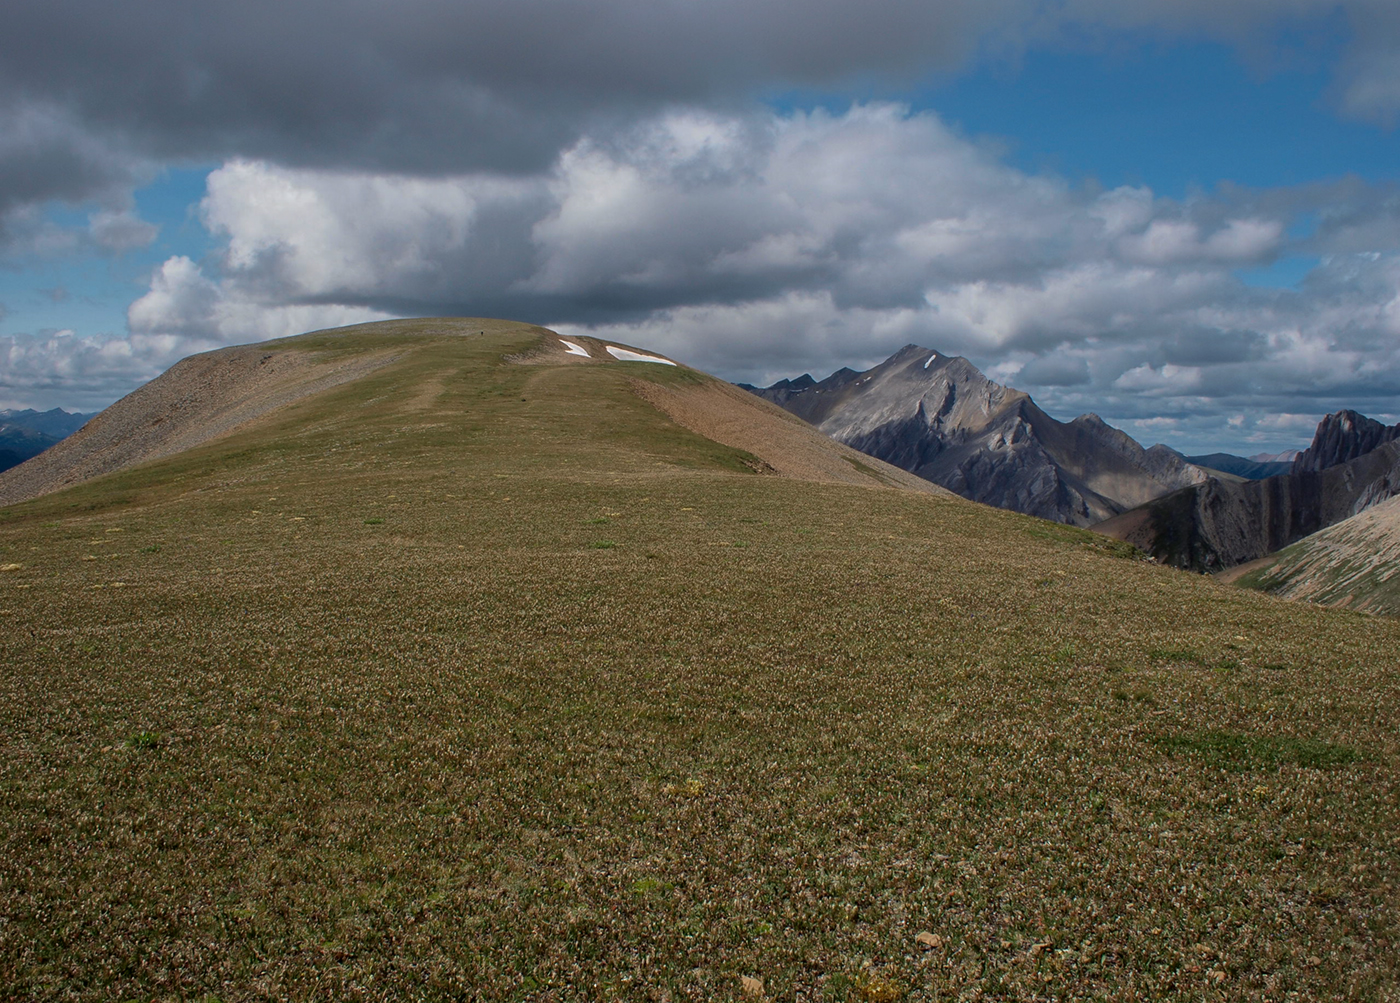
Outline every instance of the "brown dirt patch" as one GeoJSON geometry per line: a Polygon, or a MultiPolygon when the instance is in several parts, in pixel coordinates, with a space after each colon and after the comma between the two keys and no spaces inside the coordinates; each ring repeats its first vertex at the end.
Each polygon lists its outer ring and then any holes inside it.
{"type": "Polygon", "coordinates": [[[1232,584],[1245,575],[1253,571],[1264,569],[1276,563],[1279,555],[1273,554],[1229,568],[1214,575],[1214,579],[1222,584],[1232,584]]]}
{"type": "Polygon", "coordinates": [[[667,387],[639,379],[630,381],[636,393],[680,425],[711,440],[753,454],[765,467],[759,471],[798,480],[897,487],[950,496],[948,491],[914,475],[834,441],[806,423],[766,401],[731,384],[716,381],[685,388],[667,387]]]}
{"type": "Polygon", "coordinates": [[[0,506],[11,505],[144,462],[172,455],[232,432],[276,409],[358,378],[391,361],[396,355],[386,352],[328,359],[319,353],[256,345],[227,348],[189,357],[99,414],[74,434],[29,461],[0,475],[0,506]]]}

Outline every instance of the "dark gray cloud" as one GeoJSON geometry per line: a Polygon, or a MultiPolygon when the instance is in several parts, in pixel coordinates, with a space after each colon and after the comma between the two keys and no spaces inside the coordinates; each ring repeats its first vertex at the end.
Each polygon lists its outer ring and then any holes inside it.
{"type": "Polygon", "coordinates": [[[937,120],[876,103],[839,115],[773,115],[753,98],[803,84],[849,92],[880,81],[895,85],[978,58],[1012,59],[1031,46],[1111,44],[1113,39],[1210,37],[1265,52],[1278,32],[1339,13],[1352,30],[1335,71],[1335,104],[1349,115],[1383,122],[1400,108],[1400,4],[1384,0],[786,0],[656,4],[653,0],[280,0],[131,1],[59,0],[8,11],[0,43],[0,254],[14,258],[84,247],[119,253],[149,244],[156,231],[132,213],[131,190],[169,162],[217,162],[201,216],[221,245],[210,261],[166,260],[129,313],[129,337],[87,340],[59,331],[0,344],[0,386],[101,395],[195,348],[398,314],[482,313],[577,326],[670,352],[723,375],[756,380],[876,361],[909,340],[968,354],[1002,380],[1038,384],[1056,406],[1119,411],[1126,420],[1201,428],[1238,406],[1237,434],[1283,435],[1288,400],[1379,399],[1398,382],[1400,193],[1356,179],[1268,192],[1227,187],[1175,203],[1140,187],[1098,192],[1014,170],[937,120]],[[1305,253],[1326,259],[1299,291],[1251,290],[1233,272],[1305,253]],[[92,210],[85,232],[47,224],[42,208],[56,200],[92,210]]]}
{"type": "Polygon", "coordinates": [[[1018,371],[1017,379],[1020,384],[1031,387],[1078,386],[1090,383],[1091,379],[1087,358],[1058,353],[1035,357],[1018,371]]]}
{"type": "Polygon", "coordinates": [[[158,158],[252,156],[284,163],[426,173],[437,171],[539,169],[582,133],[674,103],[709,103],[748,98],[757,87],[836,83],[855,74],[910,75],[963,60],[987,30],[1026,7],[1024,0],[981,0],[977,3],[880,0],[858,5],[830,0],[658,4],[636,0],[408,0],[392,5],[373,0],[208,0],[199,4],[146,0],[117,5],[90,0],[61,0],[9,10],[0,44],[0,94],[10,106],[40,100],[97,129],[117,132],[158,158]]]}
{"type": "Polygon", "coordinates": [[[122,209],[129,203],[131,189],[151,177],[152,163],[134,153],[123,140],[92,131],[59,109],[20,102],[0,105],[0,259],[13,259],[34,254],[45,255],[73,248],[82,242],[82,236],[57,228],[46,221],[41,210],[46,203],[57,201],[73,204],[97,201],[106,213],[122,209]]]}
{"type": "Polygon", "coordinates": [[[1257,46],[1285,29],[1342,11],[1354,30],[1338,75],[1339,102],[1354,114],[1381,119],[1400,108],[1395,69],[1400,14],[1389,0],[1216,0],[1060,0],[867,0],[709,0],[705,3],[656,3],[651,0],[306,0],[131,0],[54,0],[10,6],[0,38],[0,105],[68,115],[87,135],[116,137],[141,155],[160,160],[253,157],[281,163],[413,173],[541,169],[585,133],[596,136],[672,105],[721,107],[764,91],[806,85],[839,89],[856,81],[906,81],[963,64],[977,52],[1013,55],[1028,46],[1137,32],[1169,38],[1207,36],[1257,46]]]}

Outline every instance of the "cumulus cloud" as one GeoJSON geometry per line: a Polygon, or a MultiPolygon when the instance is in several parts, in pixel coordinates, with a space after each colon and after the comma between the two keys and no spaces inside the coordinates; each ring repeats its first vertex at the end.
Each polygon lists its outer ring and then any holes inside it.
{"type": "Polygon", "coordinates": [[[0,407],[27,407],[57,397],[68,410],[99,410],[191,352],[216,347],[213,343],[175,335],[145,335],[80,337],[69,329],[28,335],[0,336],[0,407]]]}
{"type": "Polygon", "coordinates": [[[1392,237],[1363,253],[1329,251],[1300,291],[1251,289],[1232,270],[1361,239],[1341,221],[1300,239],[1287,236],[1294,221],[1324,205],[1356,216],[1391,197],[1373,186],[1270,192],[1226,191],[1177,203],[1139,187],[1097,192],[1011,169],[988,150],[949,131],[936,116],[873,104],[841,114],[742,115],[680,110],[636,124],[625,142],[585,136],[543,172],[509,175],[481,172],[430,179],[280,167],[259,161],[235,160],[211,175],[202,216],[225,241],[224,256],[209,277],[187,262],[159,277],[149,297],[131,308],[133,331],[189,329],[219,338],[287,333],[288,309],[515,316],[653,347],[731,378],[757,380],[873,363],[909,340],[960,353],[1037,389],[1052,406],[1109,412],[1128,422],[1174,415],[1181,430],[1223,426],[1220,409],[1287,410],[1299,396],[1318,400],[1318,413],[1342,402],[1372,406],[1400,386],[1400,249],[1392,237]],[[154,310],[179,288],[199,309],[154,310]]]}
{"type": "MultiPolygon", "coordinates": [[[[908,341],[963,354],[1065,416],[1092,409],[1144,435],[1171,433],[1203,443],[1228,432],[1292,444],[1292,431],[1260,423],[1262,414],[1348,406],[1384,411],[1400,388],[1400,232],[1379,227],[1396,193],[1357,181],[1264,192],[1228,188],[1178,202],[1136,186],[1103,191],[1010,168],[993,151],[954,133],[935,115],[873,103],[838,114],[674,110],[579,138],[540,171],[472,171],[430,176],[281,165],[233,158],[210,175],[199,215],[220,245],[206,262],[172,257],[153,273],[149,289],[128,311],[133,357],[149,362],[158,347],[225,344],[398,315],[446,314],[514,317],[646,346],[727,377],[755,382],[875,363],[908,341]],[[1301,253],[1321,255],[1321,262],[1298,290],[1253,289],[1234,270],[1301,253]],[[1320,218],[1312,232],[1290,237],[1307,218],[1320,218]]],[[[3,379],[39,379],[33,360],[3,379]]]]}
{"type": "MultiPolygon", "coordinates": [[[[1337,106],[1349,115],[1386,123],[1400,110],[1400,7],[1390,0],[871,0],[857,5],[829,0],[711,0],[704,4],[617,0],[411,0],[288,0],[275,4],[204,0],[197,11],[171,0],[116,5],[98,0],[57,0],[9,9],[0,42],[0,156],[0,213],[15,205],[93,197],[146,162],[219,161],[240,157],[288,165],[431,176],[477,171],[529,174],[545,170],[583,137],[617,135],[669,108],[695,106],[730,112],[760,94],[805,87],[848,93],[875,80],[896,87],[982,59],[1014,59],[1032,47],[1111,45],[1123,38],[1216,39],[1258,56],[1276,50],[1289,30],[1304,34],[1340,14],[1343,40],[1334,73],[1337,106]]],[[[1233,240],[1265,239],[1243,232],[1218,242],[1223,254],[1233,240]]],[[[1159,233],[1168,252],[1187,236],[1159,233]]],[[[934,230],[926,240],[957,239],[934,230]]]]}
{"type": "Polygon", "coordinates": [[[207,278],[197,264],[185,256],[170,258],[153,275],[149,291],[128,308],[128,324],[134,339],[175,339],[172,344],[188,346],[193,344],[216,345],[255,341],[298,334],[311,330],[386,319],[394,315],[376,310],[338,304],[290,303],[260,300],[246,292],[231,292],[228,286],[207,278]]]}

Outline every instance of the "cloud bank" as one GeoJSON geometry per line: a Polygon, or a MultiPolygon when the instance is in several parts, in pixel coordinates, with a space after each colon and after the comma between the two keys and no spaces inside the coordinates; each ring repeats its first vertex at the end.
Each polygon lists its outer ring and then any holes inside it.
{"type": "Polygon", "coordinates": [[[1095,408],[1135,429],[1188,438],[1285,436],[1268,415],[1318,413],[1344,404],[1382,413],[1396,409],[1400,192],[1356,179],[1263,192],[1226,188],[1174,202],[1143,188],[1100,190],[1010,168],[994,151],[898,104],[859,103],[845,113],[774,113],[754,98],[799,86],[849,94],[1046,47],[1104,47],[1129,39],[1218,39],[1266,63],[1290,33],[1324,27],[1339,40],[1331,65],[1333,106],[1344,115],[1387,124],[1400,109],[1400,6],[1388,0],[818,0],[660,4],[635,0],[411,0],[392,6],[369,0],[110,4],[60,0],[9,12],[0,50],[0,259],[63,253],[79,245],[114,255],[151,244],[156,231],[133,211],[131,193],[168,163],[215,162],[200,218],[221,244],[209,260],[167,259],[129,311],[129,337],[99,340],[49,334],[0,340],[0,380],[12,395],[69,387],[90,402],[125,389],[195,348],[386,316],[446,313],[519,317],[651,346],[732,378],[756,380],[873,362],[909,340],[970,356],[998,378],[1026,387],[1060,413],[1095,408]],[[1236,273],[1303,256],[1318,263],[1298,290],[1250,288],[1236,273]],[[46,223],[44,206],[94,206],[85,230],[46,223]]]}
{"type": "Polygon", "coordinates": [[[1246,412],[1251,424],[1226,430],[1238,440],[1268,414],[1349,405],[1386,413],[1400,388],[1400,212],[1395,192],[1358,183],[1257,193],[1232,189],[1178,203],[1141,188],[1093,190],[1009,168],[991,151],[952,132],[936,116],[884,103],[855,107],[845,114],[738,115],[670,112],[638,125],[625,142],[584,138],[536,175],[480,173],[427,179],[233,161],[211,174],[201,216],[225,248],[215,263],[169,260],[130,311],[130,330],[147,338],[177,333],[227,344],[386,315],[453,314],[517,317],[655,348],[729,378],[755,381],[875,362],[910,341],[964,354],[1061,410],[1093,406],[1125,421],[1158,419],[1151,427],[1190,435],[1225,429],[1223,412],[1246,412]],[[1252,288],[1235,271],[1268,264],[1283,254],[1318,255],[1320,262],[1299,290],[1252,288]],[[1288,234],[1321,207],[1329,214],[1305,237],[1288,234]],[[1389,250],[1357,252],[1380,240],[1389,250]]]}
{"type": "Polygon", "coordinates": [[[374,0],[205,0],[196,6],[169,0],[114,4],[100,0],[52,0],[8,9],[0,44],[0,105],[10,117],[0,135],[24,139],[0,144],[0,212],[16,201],[56,197],[76,201],[99,195],[149,162],[215,162],[239,156],[290,165],[431,175],[477,170],[527,174],[545,169],[584,136],[597,136],[680,105],[730,110],[765,92],[805,86],[847,92],[874,82],[896,86],[982,58],[1013,60],[1033,46],[1111,46],[1125,37],[1171,40],[1209,38],[1236,45],[1264,60],[1291,32],[1336,34],[1342,39],[1332,67],[1336,108],[1367,121],[1391,122],[1400,108],[1400,7],[1390,0],[867,0],[711,0],[702,4],[623,0],[409,0],[390,5],[374,0]]]}

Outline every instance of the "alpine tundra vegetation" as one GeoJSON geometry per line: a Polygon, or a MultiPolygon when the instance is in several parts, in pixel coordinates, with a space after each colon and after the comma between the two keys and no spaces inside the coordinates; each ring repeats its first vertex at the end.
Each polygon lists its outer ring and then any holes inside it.
{"type": "Polygon", "coordinates": [[[0,890],[0,981],[7,999],[368,1000],[1395,1000],[1400,979],[1399,622],[1247,591],[1148,562],[1130,546],[1081,529],[975,504],[835,443],[774,406],[648,350],[500,320],[378,322],[189,359],[0,482],[0,890]]]}

